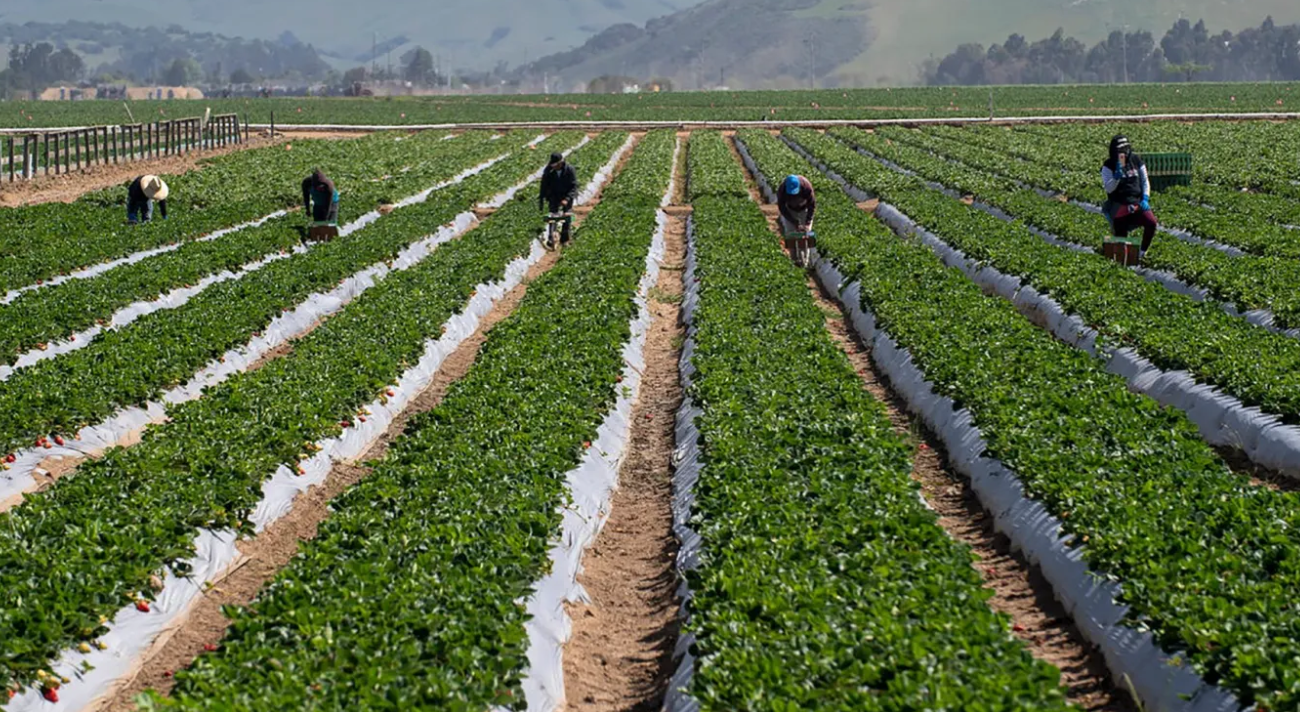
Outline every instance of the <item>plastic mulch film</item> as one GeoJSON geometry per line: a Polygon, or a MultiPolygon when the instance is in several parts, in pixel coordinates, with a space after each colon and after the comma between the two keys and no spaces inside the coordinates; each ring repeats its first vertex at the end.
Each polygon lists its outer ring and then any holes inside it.
{"type": "MultiPolygon", "coordinates": [[[[197,531],[196,553],[184,563],[194,572],[188,577],[177,577],[168,569],[161,590],[145,614],[128,605],[117,612],[101,640],[107,648],[86,653],[67,651],[51,670],[73,680],[58,690],[65,709],[79,709],[114,691],[114,687],[128,678],[158,639],[180,625],[207,584],[220,580],[240,559],[235,531],[197,531]],[[83,662],[94,666],[90,672],[82,672],[83,662]]],[[[262,486],[263,497],[251,518],[258,532],[291,510],[295,496],[324,481],[334,462],[358,456],[382,434],[396,412],[390,409],[400,402],[404,404],[418,394],[402,391],[385,405],[370,404],[373,417],[346,430],[341,437],[317,442],[322,449],[302,464],[305,474],[298,477],[283,466],[262,486]]],[[[381,264],[353,277],[329,294],[316,295],[292,312],[277,319],[249,348],[227,355],[226,362],[205,370],[204,376],[168,393],[163,399],[172,404],[198,398],[200,389],[244,370],[272,348],[307,329],[319,319],[338,310],[391,271],[381,264]]],[[[491,309],[492,302],[519,282],[531,262],[541,258],[542,250],[537,245],[529,256],[512,263],[505,285],[483,285],[465,313],[452,319],[443,338],[431,343],[421,361],[398,382],[406,386],[432,377],[423,373],[433,362],[439,363],[476,329],[478,319],[491,309]]],[[[431,237],[412,245],[393,263],[392,271],[404,270],[416,264],[472,224],[472,213],[466,213],[431,237]]],[[[8,709],[20,712],[45,709],[39,690],[33,687],[13,699],[8,709]]],[[[156,423],[166,418],[161,405],[151,403],[149,410],[116,419],[124,426],[146,427],[145,416],[157,415],[156,423]]],[[[82,438],[78,446],[97,441],[93,438],[82,438]]],[[[105,433],[99,442],[114,437],[105,433]]]]}
{"type": "MultiPolygon", "coordinates": [[[[672,512],[674,533],[679,542],[676,566],[679,580],[678,595],[681,602],[679,619],[684,623],[674,653],[677,667],[670,680],[663,707],[666,712],[698,712],[700,705],[688,692],[694,674],[695,658],[691,651],[695,641],[694,635],[686,630],[692,596],[687,579],[688,573],[698,567],[702,539],[690,524],[695,499],[694,489],[700,475],[702,466],[699,444],[700,433],[695,421],[703,412],[693,400],[691,390],[695,370],[691,359],[696,347],[694,317],[699,301],[699,288],[695,277],[696,259],[692,221],[688,219],[685,261],[683,275],[684,291],[680,314],[687,331],[680,359],[680,376],[684,397],[676,414],[672,512]]],[[[742,157],[747,159],[747,154],[742,151],[742,157]]]]}
{"type": "Polygon", "coordinates": [[[35,284],[11,290],[0,299],[0,304],[7,305],[26,292],[54,286],[71,280],[93,278],[118,267],[139,262],[154,256],[174,251],[187,244],[212,241],[236,232],[257,227],[272,219],[287,215],[287,211],[279,210],[256,220],[215,231],[198,239],[186,241],[138,252],[130,255],[45,280],[40,284],[35,284]]]}
{"type": "Polygon", "coordinates": [[[858,284],[844,286],[844,277],[835,266],[823,259],[817,266],[817,278],[828,291],[838,295],[860,337],[871,346],[874,361],[889,380],[891,387],[943,442],[954,468],[969,478],[984,508],[993,515],[997,530],[1005,534],[1030,563],[1038,566],[1082,634],[1100,649],[1114,679],[1127,681],[1148,709],[1166,712],[1235,712],[1242,707],[1233,694],[1204,682],[1179,656],[1170,656],[1160,649],[1149,632],[1140,632],[1122,624],[1127,609],[1116,602],[1120,587],[1091,573],[1079,550],[1070,547],[1062,534],[1061,523],[1040,504],[1026,497],[1018,476],[999,461],[984,456],[987,446],[968,411],[958,410],[951,399],[937,394],[908,352],[877,327],[874,315],[862,307],[858,284]]]}
{"type": "MultiPolygon", "coordinates": [[[[1201,301],[1217,301],[1223,311],[1231,316],[1245,319],[1252,324],[1289,337],[1300,339],[1300,328],[1286,330],[1276,326],[1275,316],[1271,310],[1261,309],[1242,311],[1230,303],[1215,300],[1208,290],[1183,281],[1172,273],[1138,266],[1131,268],[1146,280],[1159,284],[1170,291],[1201,301]]],[[[1194,236],[1184,231],[1162,227],[1161,231],[1186,242],[1215,249],[1235,257],[1247,254],[1239,249],[1194,236]]],[[[1053,245],[1081,253],[1095,253],[1091,248],[1063,239],[1053,234],[1025,224],[1026,229],[1053,245]]],[[[916,177],[915,173],[892,162],[875,155],[864,149],[856,148],[858,153],[898,172],[916,177]]],[[[974,200],[972,207],[1009,222],[1017,219],[1004,211],[981,201],[974,200]]],[[[925,180],[928,186],[954,198],[962,198],[961,193],[936,182],[925,180]]],[[[1099,207],[1071,199],[1071,204],[1097,214],[1102,213],[1099,207]]],[[[792,142],[786,142],[809,159],[814,160],[802,148],[792,142]]],[[[1058,197],[1054,192],[1034,189],[1038,194],[1052,198],[1058,197]]]]}
{"type": "Polygon", "coordinates": [[[876,214],[900,234],[917,236],[947,264],[959,269],[982,287],[1012,302],[1022,314],[1063,341],[1105,361],[1107,370],[1126,379],[1131,389],[1184,412],[1210,444],[1238,448],[1253,462],[1291,477],[1300,478],[1300,426],[1285,424],[1280,417],[1250,406],[1212,386],[1197,383],[1186,371],[1164,371],[1130,348],[1117,348],[1099,343],[1099,332],[1086,325],[1080,317],[1070,314],[1055,300],[1022,283],[1020,279],[988,266],[980,266],[888,204],[880,204],[876,214]]]}
{"type": "Polygon", "coordinates": [[[577,197],[575,205],[583,205],[590,202],[600,191],[615,171],[619,162],[631,148],[636,139],[630,134],[624,144],[617,150],[603,167],[594,173],[592,177],[577,197]]]}
{"type": "MultiPolygon", "coordinates": [[[[566,706],[563,657],[564,647],[572,634],[571,621],[565,609],[565,603],[591,603],[578,578],[582,571],[582,558],[609,518],[613,493],[617,490],[619,472],[631,437],[632,411],[639,396],[645,368],[644,345],[653,319],[648,302],[649,292],[657,282],[665,252],[665,232],[669,217],[661,209],[656,216],[656,227],[645,262],[645,268],[634,298],[638,310],[630,323],[630,338],[621,351],[624,365],[616,399],[577,466],[564,475],[570,504],[561,508],[562,522],[559,537],[551,542],[549,572],[539,580],[525,603],[530,619],[524,626],[529,638],[528,667],[520,681],[529,712],[553,712],[566,706]]],[[[667,196],[675,182],[670,181],[667,196]]]]}
{"type": "MultiPolygon", "coordinates": [[[[157,641],[181,625],[206,585],[219,580],[240,561],[236,533],[200,529],[197,533],[195,555],[184,563],[193,571],[189,577],[176,577],[169,568],[164,577],[163,587],[145,614],[128,605],[116,613],[101,639],[106,649],[83,653],[70,649],[52,667],[52,672],[72,679],[58,690],[66,709],[81,709],[109,695],[132,674],[157,641]]],[[[335,462],[350,462],[361,456],[381,437],[396,416],[426,388],[445,358],[476,331],[479,323],[499,299],[520,283],[530,267],[546,254],[537,240],[528,255],[510,262],[501,281],[479,285],[465,310],[448,320],[444,334],[428,341],[422,359],[400,376],[391,399],[366,406],[371,415],[334,438],[318,441],[319,452],[301,464],[305,474],[299,475],[282,466],[261,486],[263,495],[250,519],[258,532],[291,511],[295,498],[311,486],[324,482],[335,462]]],[[[170,404],[199,397],[201,390],[247,368],[273,348],[304,331],[325,316],[336,312],[390,272],[405,270],[419,263],[438,247],[474,225],[474,213],[466,211],[431,236],[409,246],[389,266],[382,262],[350,278],[330,293],[314,295],[296,309],[280,317],[248,346],[228,353],[223,364],[219,359],[184,386],[163,397],[170,404]]],[[[117,416],[115,426],[140,428],[165,419],[164,405],[152,402],[148,408],[117,416]]],[[[32,686],[9,702],[8,710],[22,712],[47,709],[38,689],[32,686]]],[[[80,446],[92,441],[85,437],[74,444],[80,446]]],[[[115,437],[106,432],[100,440],[115,437]]],[[[46,450],[44,456],[60,453],[46,450]]]]}
{"type": "MultiPolygon", "coordinates": [[[[167,391],[160,400],[125,408],[99,424],[83,428],[72,438],[50,448],[28,448],[15,453],[16,459],[8,471],[0,471],[0,510],[5,509],[24,493],[32,491],[39,485],[35,476],[46,458],[97,457],[110,447],[129,441],[150,425],[165,421],[165,407],[199,398],[203,388],[221,383],[232,375],[248,369],[272,350],[304,333],[322,319],[336,312],[394,269],[404,269],[425,256],[438,245],[470,227],[474,219],[473,212],[464,212],[435,234],[406,247],[391,266],[378,263],[346,279],[331,291],[312,295],[293,309],[277,317],[245,345],[232,349],[207,365],[186,383],[167,391]]],[[[499,156],[398,204],[404,206],[423,201],[433,192],[482,171],[504,158],[499,156]]],[[[364,219],[367,225],[381,215],[377,210],[340,229],[341,236],[355,232],[364,219]]]]}

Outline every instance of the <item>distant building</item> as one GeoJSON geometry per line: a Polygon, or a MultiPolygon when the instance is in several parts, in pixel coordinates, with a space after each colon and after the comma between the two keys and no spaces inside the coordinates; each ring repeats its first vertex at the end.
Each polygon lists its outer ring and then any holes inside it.
{"type": "Polygon", "coordinates": [[[205,95],[200,89],[192,87],[131,87],[126,89],[126,98],[132,100],[193,99],[204,99],[205,95]]]}
{"type": "MultiPolygon", "coordinates": [[[[103,92],[106,98],[121,98],[140,101],[163,99],[205,99],[203,91],[193,87],[128,87],[119,91],[110,89],[103,92]]],[[[101,93],[99,89],[92,87],[51,87],[40,93],[38,99],[44,101],[66,101],[94,99],[99,98],[101,93]]]]}
{"type": "Polygon", "coordinates": [[[71,87],[52,87],[45,90],[39,94],[38,99],[42,101],[70,101],[90,99],[95,99],[98,95],[97,89],[93,88],[71,87]]]}

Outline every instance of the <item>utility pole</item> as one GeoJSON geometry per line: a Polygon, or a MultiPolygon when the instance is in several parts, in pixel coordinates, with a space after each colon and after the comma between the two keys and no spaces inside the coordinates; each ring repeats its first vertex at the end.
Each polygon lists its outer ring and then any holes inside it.
{"type": "Polygon", "coordinates": [[[371,74],[372,82],[377,70],[376,61],[377,63],[377,32],[372,33],[372,61],[371,74]]]}
{"type": "Polygon", "coordinates": [[[1122,44],[1123,48],[1123,84],[1129,84],[1127,60],[1127,32],[1129,25],[1125,24],[1123,27],[1123,40],[1122,44]]]}

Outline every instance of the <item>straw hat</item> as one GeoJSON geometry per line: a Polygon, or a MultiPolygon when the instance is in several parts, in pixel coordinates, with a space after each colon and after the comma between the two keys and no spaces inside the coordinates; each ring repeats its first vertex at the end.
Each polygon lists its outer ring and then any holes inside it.
{"type": "Polygon", "coordinates": [[[146,175],[141,178],[141,186],[144,193],[150,200],[166,200],[169,194],[168,186],[159,177],[151,175],[146,175]]]}

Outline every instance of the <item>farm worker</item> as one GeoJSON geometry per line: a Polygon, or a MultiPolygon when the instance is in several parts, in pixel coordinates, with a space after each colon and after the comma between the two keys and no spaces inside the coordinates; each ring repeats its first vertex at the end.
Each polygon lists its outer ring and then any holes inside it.
{"type": "Polygon", "coordinates": [[[1158,222],[1150,207],[1150,184],[1147,169],[1139,156],[1133,152],[1129,140],[1120,134],[1111,139],[1108,158],[1101,168],[1103,187],[1108,197],[1103,206],[1103,211],[1112,228],[1112,235],[1125,238],[1133,229],[1141,228],[1144,232],[1139,254],[1143,257],[1150,246],[1158,228],[1158,222]]]}
{"type": "Polygon", "coordinates": [[[809,232],[812,227],[816,206],[815,196],[813,186],[807,178],[799,175],[789,175],[782,182],[777,194],[777,201],[784,233],[801,232],[809,232]]]}
{"type": "Polygon", "coordinates": [[[339,195],[334,183],[318,168],[302,182],[302,191],[304,203],[304,211],[311,214],[315,222],[326,223],[337,223],[339,195]]]}
{"type": "Polygon", "coordinates": [[[151,175],[144,175],[136,178],[128,187],[127,215],[128,223],[133,225],[142,222],[149,222],[152,218],[154,203],[156,200],[162,219],[167,220],[167,201],[169,193],[169,189],[165,182],[157,176],[151,175]]]}
{"type": "MultiPolygon", "coordinates": [[[[557,152],[551,154],[549,161],[542,174],[538,203],[540,210],[545,203],[551,213],[567,213],[575,203],[578,187],[578,182],[575,169],[569,165],[562,154],[557,152]]],[[[560,240],[561,244],[569,243],[572,220],[571,216],[564,221],[560,240]]]]}

